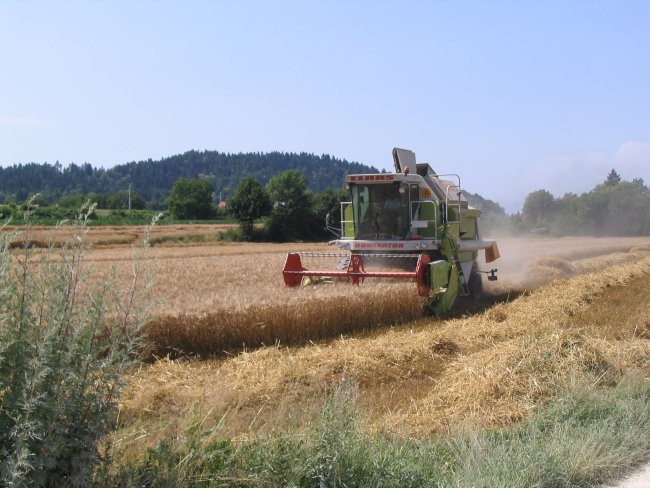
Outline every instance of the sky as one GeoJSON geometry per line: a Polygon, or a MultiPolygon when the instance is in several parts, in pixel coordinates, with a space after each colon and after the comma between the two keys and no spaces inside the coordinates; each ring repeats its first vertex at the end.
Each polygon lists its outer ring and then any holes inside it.
{"type": "Polygon", "coordinates": [[[393,146],[414,150],[419,162],[429,162],[438,173],[460,173],[463,188],[500,202],[510,213],[519,210],[529,192],[545,188],[558,197],[567,192],[589,192],[614,167],[624,179],[641,178],[650,183],[650,1],[644,1],[306,1],[68,1],[0,0],[0,166],[32,162],[88,163],[106,168],[130,161],[157,159],[195,149],[229,152],[278,151],[326,154],[391,170],[393,146]]]}

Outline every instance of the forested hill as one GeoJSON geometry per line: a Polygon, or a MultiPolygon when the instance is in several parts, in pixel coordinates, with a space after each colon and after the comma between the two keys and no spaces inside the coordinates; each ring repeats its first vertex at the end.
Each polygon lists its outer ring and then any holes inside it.
{"type": "Polygon", "coordinates": [[[149,201],[161,201],[168,196],[175,181],[181,177],[191,178],[204,177],[211,182],[216,193],[221,193],[225,199],[243,176],[252,175],[263,183],[285,170],[299,170],[307,179],[309,188],[319,192],[329,187],[342,188],[345,173],[377,173],[377,168],[340,159],[326,155],[320,156],[304,153],[285,153],[281,152],[228,154],[215,151],[190,151],[185,153],[158,160],[151,160],[122,164],[109,169],[95,168],[88,164],[63,166],[58,163],[52,164],[20,164],[0,169],[0,199],[14,198],[21,201],[31,194],[40,193],[47,199],[54,199],[64,195],[98,193],[114,193],[125,190],[131,185],[133,190],[149,201]]]}

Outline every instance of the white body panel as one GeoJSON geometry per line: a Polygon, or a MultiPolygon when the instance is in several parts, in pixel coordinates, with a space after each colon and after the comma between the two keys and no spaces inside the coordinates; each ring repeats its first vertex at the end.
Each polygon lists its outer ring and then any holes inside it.
{"type": "Polygon", "coordinates": [[[474,261],[470,261],[462,261],[460,262],[464,277],[464,283],[467,284],[470,276],[474,261]]]}
{"type": "Polygon", "coordinates": [[[340,239],[332,242],[342,249],[361,252],[366,251],[402,251],[400,252],[435,250],[439,247],[437,242],[431,239],[413,240],[348,240],[340,239]]]}
{"type": "Polygon", "coordinates": [[[460,240],[459,245],[459,251],[476,251],[484,249],[488,249],[492,247],[495,241],[491,240],[482,240],[478,239],[476,240],[460,240]]]}

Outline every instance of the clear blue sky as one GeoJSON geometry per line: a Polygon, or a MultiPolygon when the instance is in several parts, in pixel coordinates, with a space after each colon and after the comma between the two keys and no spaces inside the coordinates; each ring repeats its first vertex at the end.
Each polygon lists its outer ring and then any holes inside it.
{"type": "Polygon", "coordinates": [[[501,202],[509,211],[519,210],[527,193],[544,187],[559,197],[566,191],[588,191],[614,167],[627,179],[640,176],[650,183],[650,1],[467,2],[257,1],[0,1],[0,165],[31,162],[89,163],[104,167],[135,160],[163,157],[195,148],[231,152],[264,151],[300,151],[324,153],[389,169],[392,146],[409,148],[438,171],[461,173],[463,187],[501,202]]]}

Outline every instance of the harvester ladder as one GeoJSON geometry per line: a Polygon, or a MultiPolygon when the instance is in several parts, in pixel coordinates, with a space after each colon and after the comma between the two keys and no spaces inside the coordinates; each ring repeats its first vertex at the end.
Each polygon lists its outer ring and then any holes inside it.
{"type": "Polygon", "coordinates": [[[449,239],[452,254],[452,258],[456,266],[460,282],[461,282],[464,295],[469,295],[470,293],[468,282],[465,278],[461,263],[458,257],[458,249],[456,243],[456,241],[453,237],[449,239]]]}
{"type": "Polygon", "coordinates": [[[439,183],[441,177],[453,177],[457,180],[457,184],[447,184],[445,191],[445,221],[449,224],[460,224],[462,220],[461,186],[460,175],[449,173],[451,174],[441,174],[437,176],[439,183]],[[449,208],[457,208],[458,215],[456,219],[452,221],[449,220],[449,208]],[[455,192],[455,198],[450,198],[450,191],[455,192]],[[459,203],[449,203],[452,201],[456,201],[459,203]]]}

